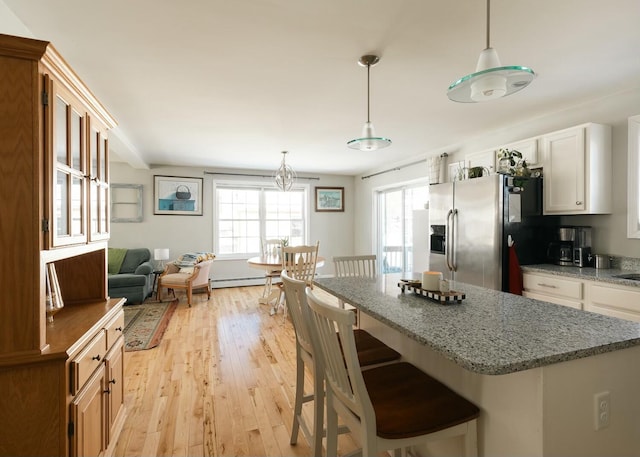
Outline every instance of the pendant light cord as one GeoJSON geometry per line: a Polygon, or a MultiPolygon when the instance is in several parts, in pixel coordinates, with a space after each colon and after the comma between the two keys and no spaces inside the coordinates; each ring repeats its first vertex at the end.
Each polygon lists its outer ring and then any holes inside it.
{"type": "Polygon", "coordinates": [[[486,19],[487,23],[486,32],[486,49],[490,48],[490,0],[487,0],[487,8],[486,19]]]}
{"type": "Polygon", "coordinates": [[[371,64],[367,64],[367,123],[371,122],[370,121],[370,68],[371,64]]]}

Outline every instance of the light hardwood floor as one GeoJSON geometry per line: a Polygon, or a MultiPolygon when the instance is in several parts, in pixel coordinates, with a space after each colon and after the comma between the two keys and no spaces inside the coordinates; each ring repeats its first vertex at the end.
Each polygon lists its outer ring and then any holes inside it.
{"type": "MultiPolygon", "coordinates": [[[[115,449],[116,456],[310,456],[310,447],[300,432],[297,445],[289,445],[295,387],[295,336],[290,320],[283,320],[282,314],[269,317],[269,306],[257,304],[263,287],[214,289],[211,300],[207,301],[206,294],[194,294],[193,307],[187,307],[185,295],[179,295],[180,303],[159,346],[150,350],[125,353],[125,403],[128,415],[115,449]]],[[[339,454],[351,452],[357,447],[348,434],[339,438],[339,454]]],[[[305,414],[311,416],[311,407],[307,404],[305,414]]]]}

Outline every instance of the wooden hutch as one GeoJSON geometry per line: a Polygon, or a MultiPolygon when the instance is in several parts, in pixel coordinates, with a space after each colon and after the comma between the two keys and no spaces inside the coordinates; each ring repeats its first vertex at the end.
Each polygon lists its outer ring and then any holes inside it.
{"type": "Polygon", "coordinates": [[[107,131],[116,126],[116,122],[49,42],[0,34],[0,194],[3,200],[0,220],[0,392],[0,455],[53,456],[102,455],[111,453],[125,417],[123,398],[123,299],[109,299],[107,290],[107,243],[109,236],[109,185],[107,131]],[[45,312],[47,266],[50,262],[55,265],[65,306],[48,323],[45,312]]]}

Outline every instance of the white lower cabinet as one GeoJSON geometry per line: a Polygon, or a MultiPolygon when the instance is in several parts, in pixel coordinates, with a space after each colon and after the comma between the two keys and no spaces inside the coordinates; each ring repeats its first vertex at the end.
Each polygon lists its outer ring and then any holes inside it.
{"type": "Polygon", "coordinates": [[[541,274],[523,273],[523,296],[539,300],[566,306],[578,309],[583,309],[583,281],[550,275],[541,274]]]}
{"type": "Polygon", "coordinates": [[[640,288],[614,285],[601,283],[593,281],[588,281],[588,299],[585,304],[585,310],[633,321],[640,322],[640,288]]]}
{"type": "Polygon", "coordinates": [[[619,285],[592,280],[576,279],[541,273],[532,273],[524,272],[523,277],[523,296],[539,300],[633,321],[640,322],[640,288],[619,285]]]}

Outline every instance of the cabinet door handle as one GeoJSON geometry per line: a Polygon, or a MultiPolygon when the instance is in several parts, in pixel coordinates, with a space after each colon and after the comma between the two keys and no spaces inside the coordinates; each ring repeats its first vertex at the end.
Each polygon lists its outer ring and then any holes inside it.
{"type": "Polygon", "coordinates": [[[576,201],[576,205],[578,205],[578,206],[583,204],[583,202],[581,201],[576,201]]]}
{"type": "Polygon", "coordinates": [[[101,356],[99,354],[93,357],[92,356],[92,360],[100,361],[101,360],[101,356]]]}
{"type": "Polygon", "coordinates": [[[111,392],[110,389],[107,389],[103,391],[103,393],[108,394],[112,393],[111,392]]]}
{"type": "Polygon", "coordinates": [[[558,286],[552,285],[541,283],[536,284],[541,287],[552,288],[558,288],[556,287],[558,286]]]}
{"type": "Polygon", "coordinates": [[[108,382],[111,384],[116,384],[116,379],[112,379],[108,382]]]}
{"type": "Polygon", "coordinates": [[[122,332],[123,331],[122,327],[118,327],[114,329],[116,330],[114,331],[118,331],[122,332]]]}

